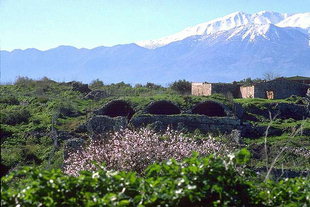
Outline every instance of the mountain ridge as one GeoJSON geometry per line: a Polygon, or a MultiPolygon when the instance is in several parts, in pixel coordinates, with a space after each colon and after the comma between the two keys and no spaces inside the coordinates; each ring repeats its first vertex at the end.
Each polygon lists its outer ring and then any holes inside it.
{"type": "MultiPolygon", "coordinates": [[[[195,32],[203,35],[191,35],[181,40],[173,41],[165,45],[151,49],[143,47],[135,43],[119,45],[109,47],[101,46],[91,49],[68,46],[61,46],[43,51],[32,48],[24,50],[1,51],[1,82],[13,81],[18,76],[27,76],[33,78],[39,78],[45,76],[60,81],[77,80],[87,82],[98,78],[108,83],[125,81],[131,83],[141,83],[152,82],[164,84],[180,79],[186,79],[190,81],[198,81],[229,82],[249,77],[260,77],[267,72],[273,72],[285,76],[292,76],[297,75],[310,76],[310,52],[308,26],[308,13],[298,14],[282,14],[274,12],[263,11],[255,14],[248,14],[241,12],[226,15],[224,19],[235,22],[219,24],[215,27],[208,23],[195,32]],[[303,27],[292,27],[301,23],[303,27]],[[288,22],[281,23],[284,19],[288,22]]],[[[219,22],[220,17],[212,22],[219,22]]]]}
{"type": "MultiPolygon", "coordinates": [[[[293,16],[299,15],[299,18],[305,18],[304,22],[310,22],[310,12],[308,13],[289,14],[285,13],[283,14],[276,12],[264,11],[258,12],[254,14],[248,14],[244,12],[240,11],[229,14],[223,17],[217,18],[213,20],[195,25],[196,26],[189,27],[177,33],[155,40],[140,41],[136,43],[141,46],[149,49],[153,49],[164,46],[173,42],[182,40],[190,36],[201,35],[209,35],[215,33],[219,31],[226,31],[243,25],[250,24],[269,24],[280,25],[280,27],[289,27],[285,24],[287,24],[291,27],[295,26],[304,29],[296,25],[300,25],[297,19],[293,22],[294,21],[282,22],[293,16]]],[[[310,29],[310,26],[306,26],[306,29],[310,29]]]]}

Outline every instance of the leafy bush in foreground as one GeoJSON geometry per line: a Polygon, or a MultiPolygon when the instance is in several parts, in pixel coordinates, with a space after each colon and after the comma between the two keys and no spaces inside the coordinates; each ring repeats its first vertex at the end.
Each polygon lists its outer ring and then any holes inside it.
{"type": "Polygon", "coordinates": [[[1,206],[289,206],[306,206],[310,203],[309,188],[309,178],[303,178],[287,179],[279,182],[255,183],[244,171],[243,165],[249,158],[249,151],[242,150],[237,154],[221,158],[214,155],[202,158],[195,155],[180,162],[172,159],[164,163],[150,165],[144,172],[144,178],[133,172],[117,171],[110,171],[103,167],[95,172],[84,171],[77,177],[64,174],[59,170],[41,171],[37,169],[27,168],[4,177],[1,189],[1,206]],[[18,183],[8,185],[12,179],[27,177],[18,183]]]}
{"type": "Polygon", "coordinates": [[[104,141],[93,141],[85,148],[77,152],[70,153],[68,159],[65,160],[65,172],[72,175],[78,175],[80,170],[95,170],[96,168],[94,161],[98,163],[105,163],[108,169],[121,170],[130,170],[140,173],[149,165],[155,162],[161,162],[170,158],[174,158],[177,160],[182,160],[183,158],[191,156],[192,152],[196,151],[202,155],[207,155],[217,152],[215,153],[221,154],[228,153],[232,150],[226,145],[217,141],[211,137],[204,139],[198,139],[187,137],[181,133],[168,129],[163,135],[147,128],[137,130],[131,130],[127,129],[112,133],[107,136],[107,138],[101,139],[104,141]]]}
{"type": "Polygon", "coordinates": [[[259,199],[261,197],[262,205],[269,206],[292,206],[305,207],[310,205],[310,178],[305,178],[299,177],[301,178],[287,179],[281,180],[278,182],[268,181],[262,185],[259,194],[259,199]]]}

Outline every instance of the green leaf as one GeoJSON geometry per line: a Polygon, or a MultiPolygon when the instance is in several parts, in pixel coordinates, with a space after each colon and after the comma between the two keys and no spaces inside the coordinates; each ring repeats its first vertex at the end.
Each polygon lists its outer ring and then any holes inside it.
{"type": "Polygon", "coordinates": [[[251,155],[249,151],[245,148],[242,149],[237,153],[235,157],[236,157],[236,162],[237,164],[241,164],[242,165],[247,163],[250,159],[251,155]]]}
{"type": "Polygon", "coordinates": [[[118,204],[118,206],[128,206],[131,202],[128,200],[121,200],[118,204]]]}

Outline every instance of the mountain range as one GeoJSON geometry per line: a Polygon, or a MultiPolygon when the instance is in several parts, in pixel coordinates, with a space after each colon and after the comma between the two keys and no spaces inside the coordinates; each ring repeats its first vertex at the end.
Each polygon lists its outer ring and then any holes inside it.
{"type": "Polygon", "coordinates": [[[163,84],[169,83],[179,79],[184,79],[192,81],[229,82],[249,77],[255,78],[260,77],[265,73],[270,72],[284,76],[292,76],[297,75],[310,76],[310,13],[284,14],[273,12],[264,11],[253,14],[249,14],[242,12],[237,12],[186,29],[178,33],[156,40],[151,40],[109,47],[102,46],[91,49],[80,49],[70,46],[62,46],[44,51],[33,49],[7,51],[1,50],[1,82],[13,81],[17,76],[27,76],[33,78],[39,78],[45,76],[60,81],[79,80],[87,83],[97,78],[107,83],[123,81],[129,83],[142,83],[151,82],[163,84]]]}

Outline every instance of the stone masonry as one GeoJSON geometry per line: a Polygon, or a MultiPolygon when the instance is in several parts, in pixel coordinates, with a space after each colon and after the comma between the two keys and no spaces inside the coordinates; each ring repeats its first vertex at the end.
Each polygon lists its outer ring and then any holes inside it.
{"type": "Polygon", "coordinates": [[[282,99],[287,98],[293,95],[302,96],[306,96],[309,85],[294,81],[288,80],[285,78],[279,78],[274,80],[256,83],[252,85],[246,86],[235,84],[210,83],[192,83],[192,95],[196,95],[198,96],[202,95],[206,96],[211,95],[217,93],[226,95],[231,94],[235,98],[259,98],[278,99],[282,99]]]}

